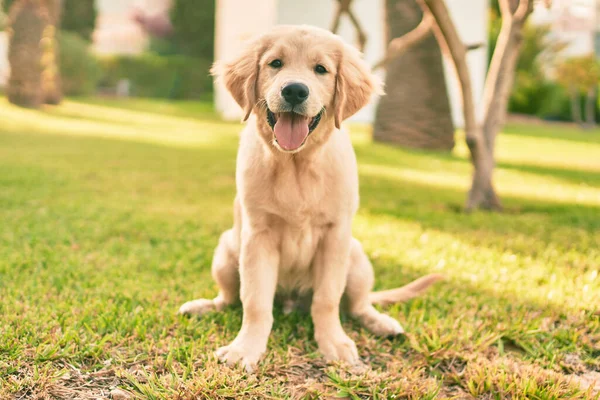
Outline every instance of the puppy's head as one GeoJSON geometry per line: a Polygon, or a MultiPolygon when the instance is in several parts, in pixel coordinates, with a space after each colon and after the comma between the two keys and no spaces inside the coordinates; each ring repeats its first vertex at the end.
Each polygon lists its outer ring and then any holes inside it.
{"type": "Polygon", "coordinates": [[[253,111],[257,116],[257,124],[262,137],[281,151],[295,153],[308,146],[325,142],[335,127],[339,128],[342,121],[350,117],[369,102],[372,93],[381,92],[381,85],[378,79],[372,75],[368,66],[362,59],[359,52],[328,31],[318,28],[303,26],[278,26],[270,32],[251,41],[239,57],[230,62],[216,63],[211,72],[222,79],[227,89],[244,111],[246,120],[253,111]]]}

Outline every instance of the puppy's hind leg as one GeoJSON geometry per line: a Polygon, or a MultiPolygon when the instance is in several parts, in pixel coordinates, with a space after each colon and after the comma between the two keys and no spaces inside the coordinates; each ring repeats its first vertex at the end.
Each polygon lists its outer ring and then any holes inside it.
{"type": "Polygon", "coordinates": [[[399,323],[391,317],[376,310],[372,304],[387,305],[406,301],[421,294],[430,286],[444,277],[438,274],[432,274],[424,276],[402,287],[378,292],[371,292],[374,281],[374,273],[371,263],[357,240],[353,239],[351,251],[350,265],[345,292],[348,300],[349,309],[351,316],[357,319],[366,328],[378,336],[394,336],[405,332],[399,323]]]}
{"type": "Polygon", "coordinates": [[[188,315],[196,315],[200,316],[212,311],[221,311],[225,306],[233,304],[239,301],[239,291],[240,285],[238,253],[236,250],[234,234],[234,230],[228,230],[222,234],[214,254],[212,265],[212,275],[219,287],[219,294],[213,299],[198,299],[186,302],[180,308],[178,313],[188,315]]]}
{"type": "Polygon", "coordinates": [[[345,292],[347,298],[349,311],[352,317],[356,319],[367,329],[376,335],[386,337],[399,335],[404,332],[402,327],[398,321],[387,315],[381,313],[375,309],[371,303],[370,298],[371,291],[374,283],[374,274],[372,266],[361,245],[357,240],[353,238],[350,255],[350,264],[345,292]]]}

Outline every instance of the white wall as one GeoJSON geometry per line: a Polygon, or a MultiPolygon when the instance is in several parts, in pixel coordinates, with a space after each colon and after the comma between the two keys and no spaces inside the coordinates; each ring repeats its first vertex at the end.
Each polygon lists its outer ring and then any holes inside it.
{"type": "MultiPolygon", "coordinates": [[[[240,49],[239,35],[228,32],[229,28],[238,31],[250,31],[254,34],[266,31],[275,24],[308,24],[329,29],[337,3],[332,0],[272,0],[256,2],[250,7],[246,4],[250,1],[238,0],[218,0],[217,8],[216,57],[220,59],[240,49]],[[260,20],[259,24],[254,23],[255,18],[260,20]]],[[[488,0],[447,0],[448,7],[457,25],[460,34],[467,43],[485,43],[486,47],[469,53],[468,60],[471,70],[476,102],[481,98],[487,65],[487,46],[488,0]]],[[[382,59],[385,49],[384,0],[354,0],[353,9],[368,37],[365,52],[365,58],[371,65],[382,59]]],[[[238,120],[241,116],[241,111],[222,87],[216,86],[216,106],[225,118],[238,120]]],[[[453,69],[447,66],[446,71],[454,120],[458,127],[462,125],[461,99],[453,69]]],[[[377,99],[374,99],[371,103],[351,119],[355,121],[371,122],[374,118],[377,99]]],[[[355,31],[345,16],[340,25],[339,34],[350,43],[355,43],[355,31]]],[[[378,72],[382,77],[384,72],[378,72]]]]}
{"type": "MultiPolygon", "coordinates": [[[[245,41],[254,36],[261,33],[276,24],[277,18],[276,0],[249,1],[245,0],[218,0],[216,9],[215,42],[215,58],[229,60],[236,56],[240,52],[245,41]]],[[[242,118],[242,112],[228,92],[219,84],[215,89],[215,99],[216,107],[224,118],[233,120],[242,118]]]]}
{"type": "Polygon", "coordinates": [[[146,36],[142,29],[132,19],[135,8],[139,3],[135,0],[96,0],[97,13],[96,28],[94,34],[93,47],[95,52],[99,54],[137,54],[141,52],[146,48],[148,41],[146,36]]]}

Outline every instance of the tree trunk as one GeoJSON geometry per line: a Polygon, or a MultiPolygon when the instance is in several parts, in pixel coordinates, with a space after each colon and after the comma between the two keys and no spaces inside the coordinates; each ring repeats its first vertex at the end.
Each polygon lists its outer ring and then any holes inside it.
{"type": "Polygon", "coordinates": [[[435,31],[438,41],[444,44],[453,61],[461,88],[466,139],[474,169],[471,189],[468,196],[466,207],[467,211],[479,208],[484,209],[501,209],[501,204],[495,192],[492,181],[492,174],[494,166],[493,154],[488,150],[483,135],[482,127],[477,121],[476,117],[471,78],[466,58],[467,48],[463,43],[449,14],[444,2],[440,0],[419,0],[420,6],[432,13],[437,24],[435,31]]]}
{"type": "Polygon", "coordinates": [[[41,42],[44,30],[47,24],[47,17],[38,0],[18,0],[12,4],[9,14],[10,37],[9,42],[8,58],[11,69],[7,87],[7,97],[10,102],[23,107],[36,108],[40,106],[44,100],[42,88],[42,55],[41,42]]]}
{"type": "Polygon", "coordinates": [[[574,122],[575,122],[581,127],[583,127],[583,119],[581,109],[580,99],[579,92],[576,88],[572,87],[569,91],[570,96],[571,112],[572,117],[574,122]]]}
{"type": "Polygon", "coordinates": [[[585,108],[586,112],[585,119],[586,117],[586,125],[589,130],[595,126],[595,115],[596,101],[595,103],[596,97],[596,87],[591,87],[587,92],[585,108]]]}
{"type": "Polygon", "coordinates": [[[48,23],[43,32],[43,49],[42,64],[43,68],[42,77],[42,87],[44,102],[47,104],[59,104],[63,98],[59,64],[59,46],[57,36],[60,24],[61,8],[62,4],[62,0],[43,0],[48,16],[48,23]]]}
{"type": "MultiPolygon", "coordinates": [[[[387,95],[381,98],[376,113],[374,128],[374,140],[391,143],[413,148],[431,149],[449,151],[454,147],[454,132],[440,48],[434,36],[430,32],[427,37],[406,50],[402,55],[387,62],[386,91],[387,95]]],[[[418,25],[422,18],[422,11],[414,0],[385,0],[388,42],[409,32],[418,25]]]]}
{"type": "Polygon", "coordinates": [[[496,137],[505,122],[510,94],[513,88],[516,68],[523,39],[522,32],[526,20],[533,9],[533,0],[511,0],[500,3],[503,8],[502,25],[486,78],[483,97],[483,104],[484,116],[482,130],[482,135],[487,149],[486,156],[480,171],[475,170],[472,185],[467,202],[467,209],[500,209],[501,205],[492,183],[492,176],[495,165],[494,157],[496,137]]]}
{"type": "MultiPolygon", "coordinates": [[[[520,50],[523,41],[522,32],[525,20],[518,20],[512,17],[504,16],[496,47],[489,68],[484,89],[483,100],[484,113],[483,128],[483,135],[489,151],[493,154],[495,149],[495,138],[505,122],[510,94],[514,85],[514,78],[520,50]]],[[[514,0],[512,7],[516,7],[514,0]]]]}
{"type": "Polygon", "coordinates": [[[476,156],[471,156],[474,164],[474,169],[471,187],[468,195],[466,207],[468,212],[475,209],[492,210],[501,210],[502,206],[499,198],[496,193],[493,183],[493,172],[495,165],[495,161],[492,152],[488,150],[484,143],[477,143],[473,147],[468,141],[469,148],[472,155],[474,152],[481,153],[476,156]],[[480,149],[485,148],[484,152],[480,149]],[[477,144],[481,147],[477,148],[477,144]]]}

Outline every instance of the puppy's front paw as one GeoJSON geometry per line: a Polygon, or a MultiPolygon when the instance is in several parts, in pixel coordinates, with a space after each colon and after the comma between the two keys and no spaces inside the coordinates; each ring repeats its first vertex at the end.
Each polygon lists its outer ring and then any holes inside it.
{"type": "Polygon", "coordinates": [[[359,363],[358,351],[355,344],[346,334],[342,333],[337,335],[327,336],[317,339],[319,350],[324,356],[327,361],[334,361],[338,360],[346,362],[353,365],[359,363]]]}
{"type": "Polygon", "coordinates": [[[225,363],[229,366],[233,366],[238,363],[249,373],[253,373],[257,365],[267,348],[261,348],[257,347],[256,342],[252,343],[252,341],[236,338],[230,345],[219,348],[215,353],[221,362],[225,363]]]}

